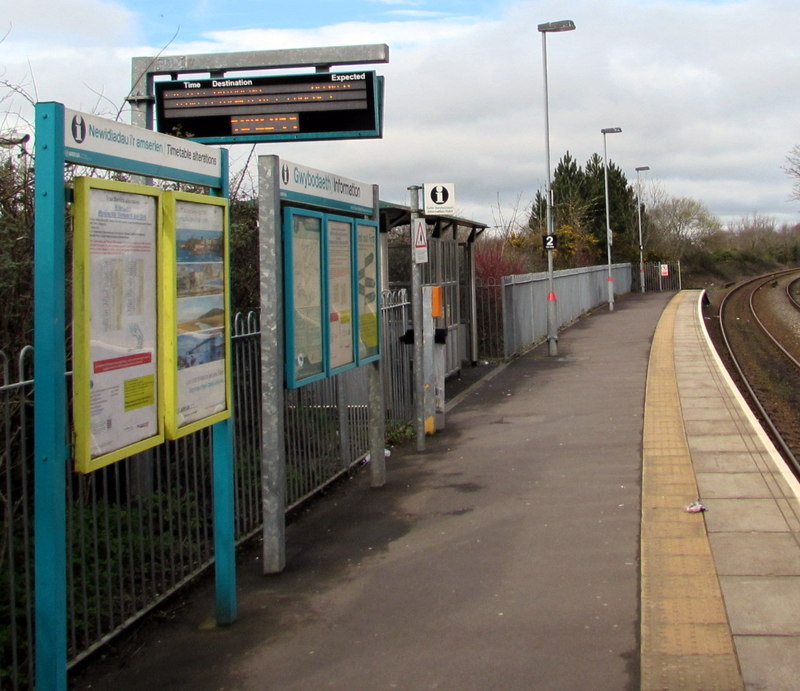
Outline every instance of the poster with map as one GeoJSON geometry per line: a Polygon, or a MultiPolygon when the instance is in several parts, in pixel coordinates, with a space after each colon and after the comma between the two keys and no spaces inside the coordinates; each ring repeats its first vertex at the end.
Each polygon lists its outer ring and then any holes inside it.
{"type": "Polygon", "coordinates": [[[76,463],[79,471],[88,472],[159,443],[164,437],[158,408],[157,291],[158,210],[159,192],[147,187],[80,177],[75,184],[75,242],[73,276],[74,413],[76,434],[76,463]]]}
{"type": "Polygon", "coordinates": [[[323,314],[322,267],[322,218],[316,215],[297,214],[292,216],[291,225],[290,271],[292,288],[292,313],[293,322],[292,367],[295,382],[324,374],[323,339],[322,318],[323,314]]]}

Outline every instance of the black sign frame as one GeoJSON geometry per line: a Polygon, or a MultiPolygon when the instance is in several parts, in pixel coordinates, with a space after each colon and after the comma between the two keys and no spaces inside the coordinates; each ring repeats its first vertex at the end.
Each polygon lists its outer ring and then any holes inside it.
{"type": "Polygon", "coordinates": [[[276,141],[368,138],[382,138],[383,79],[373,71],[333,72],[293,75],[184,79],[155,82],[155,91],[157,131],[191,139],[208,144],[219,144],[276,141]]]}

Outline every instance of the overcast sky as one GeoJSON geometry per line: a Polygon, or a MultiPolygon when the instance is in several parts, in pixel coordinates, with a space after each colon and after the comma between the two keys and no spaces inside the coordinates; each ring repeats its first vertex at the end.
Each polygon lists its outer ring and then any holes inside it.
{"type": "MultiPolygon", "coordinates": [[[[290,160],[381,186],[382,199],[408,204],[408,186],[428,182],[454,182],[459,215],[493,224],[498,203],[507,217],[516,205],[527,206],[545,182],[542,53],[538,23],[572,18],[577,30],[548,36],[552,165],[568,150],[582,164],[594,153],[603,151],[601,128],[619,126],[624,132],[608,136],[608,156],[634,182],[636,166],[651,166],[642,179],[656,181],[668,196],[698,198],[726,224],[755,214],[794,224],[800,221],[800,202],[790,200],[793,180],[783,171],[788,153],[800,140],[800,2],[796,0],[613,0],[539,1],[495,0],[309,0],[235,0],[5,0],[0,29],[0,78],[42,101],[57,100],[76,110],[115,117],[130,87],[131,57],[157,54],[181,54],[386,43],[390,49],[390,63],[373,67],[387,79],[383,140],[260,144],[257,153],[275,153],[290,160]]],[[[30,118],[30,108],[7,88],[2,90],[0,132],[25,127],[16,117],[30,118]]],[[[239,144],[232,150],[232,167],[242,166],[251,147],[239,144]]]]}

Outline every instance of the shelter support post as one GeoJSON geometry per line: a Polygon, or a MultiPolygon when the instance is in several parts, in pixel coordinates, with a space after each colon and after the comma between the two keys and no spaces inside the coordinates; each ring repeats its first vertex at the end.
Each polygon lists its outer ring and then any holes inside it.
{"type": "MultiPolygon", "coordinates": [[[[385,437],[385,418],[384,381],[382,371],[382,357],[366,365],[368,370],[368,401],[369,441],[371,461],[370,466],[370,481],[372,488],[382,487],[386,482],[385,437]]],[[[373,185],[373,220],[379,223],[379,185],[373,185]]],[[[379,246],[381,258],[380,267],[384,267],[384,243],[380,241],[379,246]]],[[[382,273],[381,283],[385,280],[382,273]]]]}
{"type": "Polygon", "coordinates": [[[283,322],[282,253],[280,207],[280,159],[276,156],[260,156],[258,161],[260,285],[261,330],[262,428],[261,466],[263,530],[263,573],[268,574],[282,572],[286,563],[285,536],[285,496],[286,474],[285,459],[283,379],[283,322]]]}

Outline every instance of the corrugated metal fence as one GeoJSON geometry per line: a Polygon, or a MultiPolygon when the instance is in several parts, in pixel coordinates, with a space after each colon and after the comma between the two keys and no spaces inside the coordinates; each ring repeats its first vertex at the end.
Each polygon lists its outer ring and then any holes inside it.
{"type": "MultiPolygon", "coordinates": [[[[213,558],[210,432],[205,430],[119,462],[86,476],[67,471],[68,655],[73,665],[207,568],[213,558]]],[[[26,346],[14,363],[0,350],[0,508],[2,515],[0,558],[0,689],[31,688],[33,672],[32,640],[32,490],[33,468],[32,429],[33,393],[32,348],[26,346]]],[[[286,505],[291,508],[364,457],[368,451],[367,378],[363,367],[296,390],[285,392],[285,421],[287,470],[286,505]]],[[[236,315],[233,339],[233,392],[235,404],[236,537],[241,542],[258,531],[261,525],[260,402],[260,331],[256,313],[236,315]]],[[[384,294],[382,314],[387,410],[387,423],[413,420],[411,363],[396,350],[407,325],[409,306],[405,291],[384,294]]]]}

